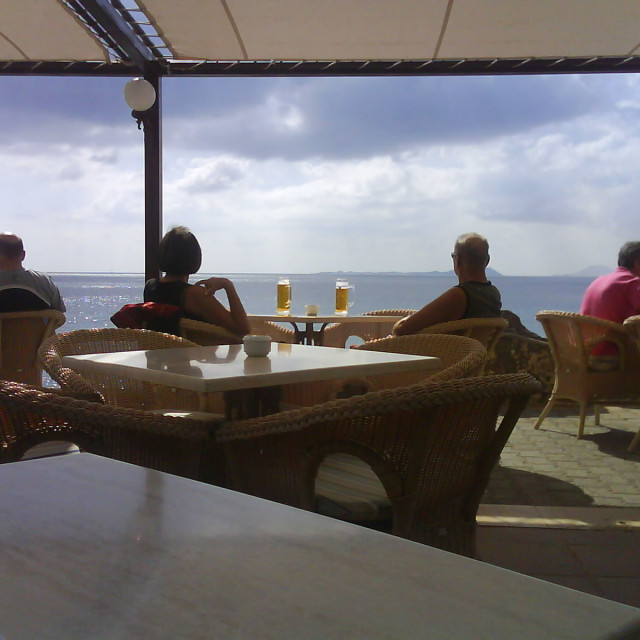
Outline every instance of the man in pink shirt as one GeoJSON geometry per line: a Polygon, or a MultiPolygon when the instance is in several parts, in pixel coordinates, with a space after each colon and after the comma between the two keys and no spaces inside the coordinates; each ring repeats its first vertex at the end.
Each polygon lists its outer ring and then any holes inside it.
{"type": "Polygon", "coordinates": [[[585,292],[580,310],[581,314],[597,317],[618,323],[622,323],[627,318],[634,315],[640,314],[640,242],[627,242],[620,250],[618,258],[618,268],[612,273],[599,277],[591,283],[585,292]]]}

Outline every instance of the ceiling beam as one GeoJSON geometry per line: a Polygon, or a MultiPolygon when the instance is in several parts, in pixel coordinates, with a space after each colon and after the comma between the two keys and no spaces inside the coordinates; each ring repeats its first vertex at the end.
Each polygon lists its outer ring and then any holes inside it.
{"type": "Polygon", "coordinates": [[[104,34],[97,35],[107,35],[126,57],[127,62],[133,64],[141,74],[150,62],[154,62],[156,58],[151,51],[134,31],[132,27],[114,7],[106,0],[73,0],[68,3],[84,19],[91,29],[91,21],[86,21],[89,15],[104,34]]]}
{"type": "MultiPolygon", "coordinates": [[[[152,71],[159,77],[255,77],[303,76],[307,77],[364,76],[459,76],[482,75],[516,75],[614,73],[640,73],[640,56],[620,57],[541,59],[459,60],[342,61],[202,61],[161,63],[157,61],[146,62],[144,68],[152,71]]],[[[69,76],[133,76],[141,70],[123,62],[46,62],[13,61],[0,63],[0,75],[69,76]]]]}

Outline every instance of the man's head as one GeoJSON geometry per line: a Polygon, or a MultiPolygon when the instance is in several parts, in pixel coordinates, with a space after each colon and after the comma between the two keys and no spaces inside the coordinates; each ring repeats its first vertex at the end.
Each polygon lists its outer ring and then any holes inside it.
{"type": "Polygon", "coordinates": [[[454,270],[459,276],[461,271],[472,273],[472,274],[483,273],[489,262],[489,246],[486,238],[476,233],[467,233],[458,237],[454,247],[454,251],[452,255],[454,262],[454,270]]]}
{"type": "Polygon", "coordinates": [[[160,270],[166,273],[179,276],[186,276],[195,273],[200,269],[202,256],[200,245],[196,237],[184,225],[173,228],[163,236],[158,248],[157,259],[160,270]]]}
{"type": "Polygon", "coordinates": [[[624,244],[621,248],[618,255],[618,266],[626,268],[633,272],[635,275],[640,277],[640,242],[636,241],[632,241],[624,244]]]}
{"type": "Polygon", "coordinates": [[[25,257],[25,253],[22,239],[16,235],[10,232],[4,232],[0,234],[0,268],[7,270],[20,268],[25,257]]]}

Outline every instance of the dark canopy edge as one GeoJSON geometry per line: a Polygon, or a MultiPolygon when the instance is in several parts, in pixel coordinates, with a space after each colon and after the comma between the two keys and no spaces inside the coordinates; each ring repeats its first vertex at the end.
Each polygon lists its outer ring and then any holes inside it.
{"type": "MultiPolygon", "coordinates": [[[[200,77],[224,76],[235,77],[266,76],[313,76],[320,77],[343,76],[426,76],[485,75],[569,74],[600,73],[637,73],[640,69],[640,56],[621,57],[572,58],[550,59],[546,58],[479,60],[424,60],[372,61],[202,61],[148,62],[144,67],[160,77],[179,77],[183,76],[200,77]]],[[[0,75],[61,76],[130,76],[140,74],[140,68],[136,65],[117,62],[12,61],[0,62],[0,75]]]]}

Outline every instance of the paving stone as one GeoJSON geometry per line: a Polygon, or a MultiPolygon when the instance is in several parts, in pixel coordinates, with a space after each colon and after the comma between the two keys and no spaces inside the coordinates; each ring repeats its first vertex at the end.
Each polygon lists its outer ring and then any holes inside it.
{"type": "Polygon", "coordinates": [[[640,426],[640,408],[607,407],[602,413],[600,426],[594,426],[592,416],[588,416],[584,439],[576,439],[578,418],[575,407],[568,405],[555,408],[538,431],[533,428],[542,407],[530,407],[520,420],[502,453],[499,464],[492,475],[483,502],[489,504],[514,504],[540,506],[611,506],[640,507],[640,449],[635,453],[629,453],[626,449],[640,426]]]}

